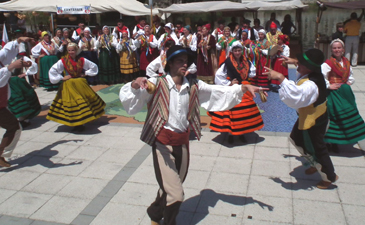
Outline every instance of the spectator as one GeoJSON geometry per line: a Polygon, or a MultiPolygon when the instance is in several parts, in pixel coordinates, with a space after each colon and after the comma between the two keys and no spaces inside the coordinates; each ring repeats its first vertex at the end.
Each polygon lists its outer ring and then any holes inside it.
{"type": "Polygon", "coordinates": [[[280,31],[281,31],[281,27],[279,22],[280,21],[276,20],[276,13],[271,13],[270,20],[267,21],[265,26],[265,30],[268,32],[270,32],[270,27],[272,22],[274,22],[277,26],[277,30],[280,31]]]}
{"type": "Polygon", "coordinates": [[[291,20],[291,16],[288,14],[286,14],[284,18],[284,20],[282,24],[281,23],[282,33],[289,36],[290,36],[295,33],[295,32],[297,29],[291,20]],[[291,32],[291,28],[294,28],[293,32],[292,30],[291,32]]]}
{"type": "Polygon", "coordinates": [[[357,66],[358,51],[359,41],[359,37],[361,25],[360,21],[364,14],[364,8],[362,12],[362,13],[358,19],[356,12],[351,13],[350,20],[345,24],[344,31],[346,33],[345,46],[345,56],[350,62],[351,56],[351,50],[353,52],[351,63],[353,67],[357,66]]]}
{"type": "Polygon", "coordinates": [[[336,32],[332,34],[332,40],[339,39],[344,42],[345,42],[345,39],[343,35],[343,31],[344,27],[343,28],[343,23],[337,23],[336,26],[336,32]]]}

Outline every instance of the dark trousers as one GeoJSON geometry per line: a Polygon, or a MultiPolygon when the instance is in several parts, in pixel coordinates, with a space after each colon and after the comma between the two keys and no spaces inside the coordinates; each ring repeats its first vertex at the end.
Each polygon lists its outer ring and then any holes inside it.
{"type": "Polygon", "coordinates": [[[11,144],[14,138],[16,131],[20,129],[19,123],[15,116],[6,108],[2,108],[1,110],[0,108],[0,127],[4,128],[6,130],[5,134],[4,134],[0,144],[0,155],[2,154],[5,148],[11,144]]]}
{"type": "MultiPolygon", "coordinates": [[[[299,130],[298,125],[299,119],[295,124],[290,135],[290,137],[294,142],[298,150],[301,154],[307,158],[311,156],[311,161],[320,164],[321,168],[319,172],[323,180],[328,180],[332,182],[336,181],[336,175],[334,171],[334,167],[332,162],[330,158],[328,150],[324,141],[324,136],[326,132],[328,123],[328,118],[324,118],[314,126],[307,130],[299,130]],[[306,139],[306,136],[309,137],[309,140],[306,139]],[[305,150],[302,153],[300,149],[305,150]],[[313,148],[314,152],[311,152],[312,150],[313,148]]],[[[317,170],[319,168],[316,166],[317,170]]]]}

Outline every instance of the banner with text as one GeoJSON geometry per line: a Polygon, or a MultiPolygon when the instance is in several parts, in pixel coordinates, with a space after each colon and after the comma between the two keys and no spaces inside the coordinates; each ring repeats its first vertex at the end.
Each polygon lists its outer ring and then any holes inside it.
{"type": "Polygon", "coordinates": [[[90,14],[91,12],[91,6],[73,6],[67,7],[57,6],[57,14],[90,14]]]}

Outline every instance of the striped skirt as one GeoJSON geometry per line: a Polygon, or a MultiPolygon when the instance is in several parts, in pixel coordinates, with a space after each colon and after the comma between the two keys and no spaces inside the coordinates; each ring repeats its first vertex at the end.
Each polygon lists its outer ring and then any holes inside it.
{"type": "Polygon", "coordinates": [[[126,83],[131,81],[137,78],[139,73],[139,67],[137,62],[136,53],[135,54],[134,50],[128,59],[128,53],[127,51],[123,51],[119,53],[120,57],[120,73],[122,74],[123,80],[126,83]]]}
{"type": "Polygon", "coordinates": [[[33,88],[30,86],[24,78],[20,78],[16,76],[12,76],[9,82],[11,92],[11,96],[8,102],[8,106],[9,110],[13,113],[16,118],[31,119],[35,117],[39,114],[41,110],[41,106],[37,95],[33,88]]]}
{"type": "Polygon", "coordinates": [[[349,85],[344,84],[337,90],[329,90],[327,100],[327,105],[330,122],[329,128],[324,138],[325,142],[329,143],[338,144],[352,144],[356,143],[361,140],[365,139],[365,124],[362,118],[359,114],[355,100],[355,97],[349,85]]]}
{"type": "Polygon", "coordinates": [[[85,78],[72,78],[62,83],[54,100],[48,112],[47,119],[69,126],[79,126],[99,118],[104,114],[105,103],[89,86],[85,78]]]}
{"type": "Polygon", "coordinates": [[[256,104],[253,100],[252,93],[246,92],[243,96],[242,101],[232,109],[226,111],[216,112],[208,112],[208,114],[211,118],[210,129],[215,131],[222,132],[227,132],[233,135],[241,135],[246,133],[250,133],[263,128],[264,124],[259,110],[256,104]]]}

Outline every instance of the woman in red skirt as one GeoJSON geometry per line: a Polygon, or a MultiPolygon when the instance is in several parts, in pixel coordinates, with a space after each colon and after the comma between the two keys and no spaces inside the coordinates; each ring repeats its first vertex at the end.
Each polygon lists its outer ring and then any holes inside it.
{"type": "MultiPolygon", "coordinates": [[[[287,64],[279,59],[283,57],[281,56],[289,57],[290,55],[289,41],[289,37],[286,35],[279,35],[278,38],[278,46],[279,46],[277,54],[274,56],[272,61],[273,69],[274,70],[282,74],[288,79],[288,68],[287,64]]],[[[271,90],[277,93],[279,88],[280,88],[279,84],[281,84],[276,80],[272,80],[271,83],[271,90]]]]}
{"type": "MultiPolygon", "coordinates": [[[[242,134],[253,132],[260,129],[264,126],[262,118],[258,108],[256,104],[253,100],[253,95],[246,92],[242,97],[242,101],[232,109],[219,112],[208,112],[208,115],[212,118],[210,126],[210,129],[220,132],[229,132],[228,141],[231,145],[234,141],[234,136],[238,136],[242,142],[247,142],[242,134]]],[[[239,84],[249,84],[248,78],[256,75],[256,68],[242,53],[243,47],[239,40],[232,44],[230,55],[220,67],[215,76],[215,84],[229,86],[239,84]]]]}

